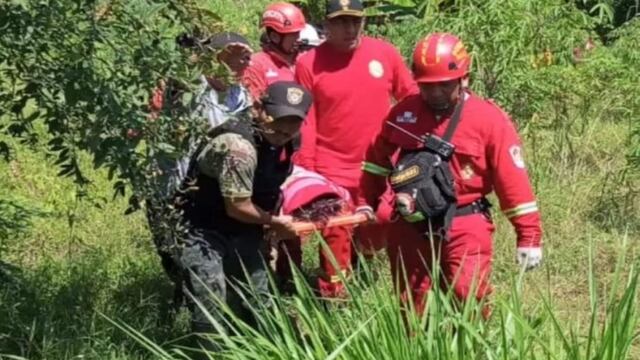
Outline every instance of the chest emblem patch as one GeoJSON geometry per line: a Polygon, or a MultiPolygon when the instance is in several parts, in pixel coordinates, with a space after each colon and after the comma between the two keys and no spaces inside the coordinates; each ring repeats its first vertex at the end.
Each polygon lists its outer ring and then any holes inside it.
{"type": "Polygon", "coordinates": [[[460,175],[463,180],[469,180],[473,178],[475,174],[472,165],[467,163],[467,164],[464,165],[460,171],[460,175]]]}
{"type": "Polygon", "coordinates": [[[384,74],[384,69],[382,63],[381,63],[377,60],[373,60],[371,61],[370,61],[368,66],[370,75],[375,78],[381,78],[384,74]]]}

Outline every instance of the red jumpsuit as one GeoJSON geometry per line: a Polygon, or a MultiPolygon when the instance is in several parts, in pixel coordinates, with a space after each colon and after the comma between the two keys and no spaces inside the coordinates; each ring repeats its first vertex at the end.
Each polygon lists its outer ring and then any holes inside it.
{"type": "MultiPolygon", "coordinates": [[[[517,232],[517,247],[535,247],[540,245],[541,237],[540,217],[523,159],[521,142],[512,121],[496,104],[467,93],[460,121],[452,139],[456,149],[450,165],[454,177],[458,208],[467,205],[495,191],[502,211],[509,219],[517,232]]],[[[457,297],[464,301],[469,295],[473,283],[477,286],[475,295],[479,300],[491,291],[489,279],[492,260],[492,237],[494,226],[489,216],[480,213],[455,217],[449,233],[450,239],[444,242],[435,241],[434,245],[438,249],[432,249],[430,240],[417,227],[401,218],[391,225],[388,249],[392,273],[405,298],[409,289],[418,311],[422,313],[426,294],[432,285],[429,269],[435,250],[440,250],[440,267],[444,285],[452,286],[457,297]],[[408,284],[403,281],[403,273],[399,262],[402,257],[407,274],[408,284]]],[[[361,195],[356,202],[361,204],[379,205],[379,195],[387,188],[386,176],[398,160],[400,149],[415,149],[421,146],[419,142],[390,126],[385,126],[368,150],[361,183],[361,195]]],[[[414,95],[397,104],[388,115],[387,120],[416,135],[428,133],[443,136],[449,122],[448,118],[437,121],[419,95],[414,95]]]]}
{"type": "MultiPolygon", "coordinates": [[[[299,167],[294,167],[293,173],[281,187],[283,192],[282,213],[292,215],[296,210],[309,205],[319,198],[328,196],[337,198],[343,201],[343,206],[340,213],[335,215],[351,213],[354,207],[353,200],[347,190],[333,183],[317,173],[305,170],[299,167]]],[[[320,267],[322,272],[318,279],[318,288],[322,297],[337,297],[343,295],[344,287],[338,272],[342,272],[342,277],[347,277],[350,271],[351,243],[353,229],[350,225],[322,229],[321,234],[332,254],[330,255],[321,248],[319,252],[320,258],[320,267]],[[337,267],[332,262],[331,257],[335,259],[337,267]]],[[[301,238],[297,238],[285,241],[286,252],[280,252],[276,264],[276,270],[280,278],[284,280],[291,280],[291,269],[289,260],[300,269],[302,262],[301,238]],[[286,254],[290,256],[282,256],[286,254]]]]}
{"type": "Polygon", "coordinates": [[[266,49],[252,55],[250,65],[244,71],[242,77],[242,83],[249,91],[254,99],[259,99],[266,88],[273,83],[279,81],[294,81],[294,66],[288,62],[275,52],[266,49]]]}
{"type": "MultiPolygon", "coordinates": [[[[314,103],[301,129],[301,148],[294,158],[295,163],[307,169],[316,171],[337,184],[349,190],[354,198],[357,194],[362,163],[366,149],[373,138],[381,129],[383,119],[391,107],[393,98],[399,100],[410,94],[417,92],[417,87],[400,54],[392,45],[382,40],[364,36],[360,44],[353,52],[345,53],[338,52],[327,42],[301,55],[296,64],[296,80],[313,93],[314,103]]],[[[357,228],[357,238],[364,253],[370,253],[383,246],[384,229],[377,225],[357,228]]]]}

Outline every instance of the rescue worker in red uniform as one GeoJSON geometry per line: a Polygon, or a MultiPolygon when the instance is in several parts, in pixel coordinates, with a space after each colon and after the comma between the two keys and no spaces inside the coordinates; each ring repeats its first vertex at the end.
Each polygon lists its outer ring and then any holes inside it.
{"type": "Polygon", "coordinates": [[[436,234],[426,226],[427,220],[419,211],[420,191],[395,193],[393,206],[401,216],[391,224],[388,251],[392,273],[405,301],[409,290],[418,312],[424,311],[425,297],[432,285],[432,269],[439,266],[443,286],[452,287],[457,298],[464,302],[470,295],[482,300],[491,290],[489,278],[492,260],[492,236],[494,229],[485,196],[495,190],[501,210],[510,220],[517,235],[517,261],[529,270],[539,265],[542,258],[540,217],[523,158],[521,141],[509,116],[495,104],[472,93],[462,85],[467,81],[471,59],[462,42],[451,34],[436,33],[428,36],[418,43],[413,55],[413,72],[421,93],[408,97],[393,107],[382,130],[368,150],[361,180],[361,196],[357,201],[359,205],[381,206],[379,196],[385,191],[389,174],[403,174],[390,177],[390,183],[406,181],[424,168],[398,168],[403,159],[426,148],[421,137],[431,133],[441,139],[455,116],[459,121],[450,140],[455,149],[446,170],[450,170],[451,187],[455,192],[451,225],[445,236],[428,236],[436,234]],[[402,266],[405,267],[408,283],[404,282],[402,266]],[[434,258],[440,263],[432,264],[434,258]]]}
{"type": "MultiPolygon", "coordinates": [[[[281,187],[283,196],[281,211],[284,215],[292,216],[296,221],[305,221],[317,223],[327,221],[329,217],[350,214],[354,209],[354,204],[349,192],[345,189],[331,182],[320,174],[295,166],[293,172],[281,187]]],[[[332,255],[328,254],[320,245],[320,263],[321,273],[317,280],[317,287],[321,296],[325,298],[336,298],[344,295],[344,285],[341,280],[349,275],[351,243],[353,230],[353,226],[337,226],[319,230],[332,255]],[[337,267],[331,260],[334,257],[337,267]]],[[[302,242],[300,238],[285,240],[286,249],[279,254],[289,256],[277,256],[276,269],[280,279],[284,284],[285,291],[292,278],[290,262],[300,268],[302,264],[302,242]]]]}
{"type": "MultiPolygon", "coordinates": [[[[314,102],[301,130],[301,147],[294,157],[294,162],[298,165],[317,172],[348,190],[354,198],[357,194],[362,163],[366,149],[372,139],[380,130],[385,116],[391,107],[393,99],[400,100],[410,94],[417,92],[417,88],[399,52],[388,42],[363,35],[364,13],[361,0],[328,0],[325,27],[327,40],[316,48],[301,55],[296,64],[296,80],[313,93],[314,102]]],[[[356,239],[361,252],[366,256],[383,247],[384,228],[377,225],[359,227],[356,231],[356,239]]]]}
{"type": "Polygon", "coordinates": [[[267,6],[261,17],[261,26],[265,31],[261,39],[262,50],[252,55],[250,65],[245,69],[242,80],[243,85],[247,87],[254,99],[259,99],[266,88],[273,83],[279,81],[294,81],[294,65],[298,52],[299,35],[306,25],[305,17],[300,9],[294,5],[286,2],[277,2],[267,6]]]}

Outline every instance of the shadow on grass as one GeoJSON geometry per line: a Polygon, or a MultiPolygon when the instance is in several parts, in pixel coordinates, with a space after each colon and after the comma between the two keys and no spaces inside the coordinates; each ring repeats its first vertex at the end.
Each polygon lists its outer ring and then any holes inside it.
{"type": "Polygon", "coordinates": [[[31,226],[33,219],[37,217],[42,217],[49,216],[50,214],[37,209],[28,208],[12,200],[0,199],[0,257],[10,242],[26,232],[31,226]]]}
{"type": "Polygon", "coordinates": [[[152,263],[158,259],[149,255],[143,260],[123,258],[113,262],[103,251],[91,250],[76,259],[58,263],[43,264],[35,269],[20,269],[10,264],[0,263],[0,354],[10,354],[32,359],[56,358],[61,359],[82,356],[89,358],[119,357],[130,358],[148,358],[147,353],[132,339],[111,325],[101,314],[111,319],[125,323],[139,330],[155,342],[161,344],[183,335],[184,330],[171,314],[170,303],[172,288],[159,266],[152,263]]]}
{"type": "Polygon", "coordinates": [[[592,208],[589,212],[589,217],[593,223],[597,224],[601,228],[606,231],[615,231],[619,233],[626,233],[624,232],[636,233],[640,232],[640,199],[640,190],[637,189],[637,182],[629,177],[625,176],[621,179],[605,180],[601,193],[593,204],[592,208]]]}

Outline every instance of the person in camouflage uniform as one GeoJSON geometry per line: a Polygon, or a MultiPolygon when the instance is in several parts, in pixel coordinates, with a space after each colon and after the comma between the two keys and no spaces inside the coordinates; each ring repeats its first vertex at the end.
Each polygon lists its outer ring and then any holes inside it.
{"type": "MultiPolygon", "coordinates": [[[[240,319],[255,326],[255,312],[259,309],[258,302],[265,306],[269,304],[266,258],[267,242],[265,238],[265,228],[269,228],[274,238],[285,238],[294,235],[291,216],[272,216],[280,197],[280,186],[291,172],[292,140],[297,133],[311,103],[311,95],[296,82],[277,82],[268,87],[264,96],[254,106],[251,119],[240,116],[232,117],[209,133],[192,158],[186,179],[176,201],[188,230],[183,243],[181,262],[187,279],[185,291],[200,303],[207,312],[222,324],[224,317],[219,305],[222,300],[240,319]],[[254,290],[246,292],[248,286],[254,290]]],[[[215,332],[203,309],[192,305],[192,329],[196,332],[215,332]]]]}
{"type": "MultiPolygon", "coordinates": [[[[155,154],[151,166],[160,170],[154,180],[154,193],[146,199],[146,213],[153,242],[160,257],[162,267],[174,286],[173,307],[177,311],[184,303],[183,276],[179,262],[180,250],[176,240],[179,236],[180,229],[176,225],[176,215],[172,205],[176,190],[182,183],[187,173],[191,158],[199,143],[198,139],[193,139],[182,156],[176,159],[173,154],[155,154]]],[[[201,87],[197,90],[196,103],[193,116],[197,116],[207,123],[210,130],[225,122],[230,116],[245,116],[253,103],[247,88],[236,82],[227,83],[226,79],[201,75],[201,87]]],[[[213,53],[213,59],[221,67],[227,68],[231,75],[231,80],[240,76],[249,63],[252,50],[247,40],[240,34],[229,32],[221,32],[206,38],[200,38],[184,33],[175,40],[181,48],[190,53],[192,57],[213,53]]],[[[151,122],[160,115],[165,107],[171,107],[185,90],[170,79],[162,79],[153,91],[149,105],[149,118],[151,122]]]]}

